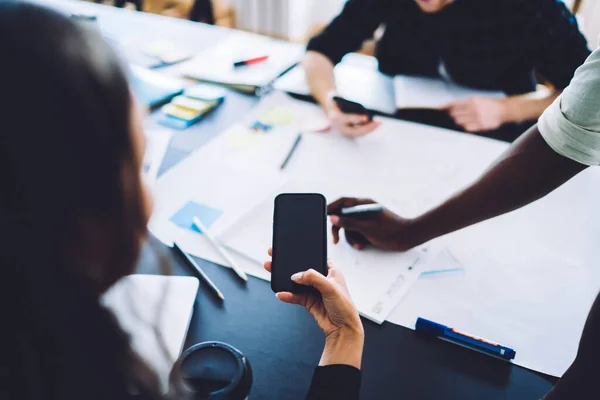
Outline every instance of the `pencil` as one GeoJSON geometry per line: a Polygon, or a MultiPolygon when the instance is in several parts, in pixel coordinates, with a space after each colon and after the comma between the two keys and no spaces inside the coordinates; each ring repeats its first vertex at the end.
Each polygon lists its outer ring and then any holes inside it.
{"type": "Polygon", "coordinates": [[[188,254],[183,251],[175,242],[173,245],[173,250],[178,254],[185,260],[189,267],[193,269],[197,273],[201,279],[205,281],[217,295],[222,300],[224,300],[224,296],[222,293],[214,283],[207,275],[188,254]]]}
{"type": "Polygon", "coordinates": [[[204,226],[198,217],[194,216],[192,220],[194,225],[198,228],[211,243],[220,255],[228,262],[230,266],[233,270],[242,280],[247,281],[248,279],[246,275],[232,259],[222,246],[220,245],[204,226]]]}
{"type": "Polygon", "coordinates": [[[302,138],[302,133],[299,133],[296,138],[291,148],[283,162],[280,168],[282,170],[284,169],[291,158],[292,157],[302,138]]]}

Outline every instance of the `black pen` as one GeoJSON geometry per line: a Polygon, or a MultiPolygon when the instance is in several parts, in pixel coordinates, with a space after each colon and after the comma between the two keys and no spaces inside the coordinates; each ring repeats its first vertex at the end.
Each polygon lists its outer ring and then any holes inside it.
{"type": "Polygon", "coordinates": [[[187,253],[185,253],[174,241],[172,249],[184,259],[188,265],[190,267],[198,274],[200,278],[208,284],[221,300],[224,300],[224,296],[211,279],[207,275],[187,253]]]}
{"type": "Polygon", "coordinates": [[[302,138],[302,133],[299,133],[296,138],[291,148],[282,164],[280,168],[282,170],[284,169],[294,153],[298,145],[302,138]]]}

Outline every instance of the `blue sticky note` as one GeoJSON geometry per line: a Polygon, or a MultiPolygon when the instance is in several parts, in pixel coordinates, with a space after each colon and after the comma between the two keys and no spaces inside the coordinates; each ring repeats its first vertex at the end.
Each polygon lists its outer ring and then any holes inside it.
{"type": "Polygon", "coordinates": [[[193,201],[189,201],[170,218],[170,221],[176,225],[199,233],[202,232],[193,225],[193,218],[194,216],[198,217],[204,226],[208,229],[221,215],[222,211],[203,204],[198,203],[193,201]]]}

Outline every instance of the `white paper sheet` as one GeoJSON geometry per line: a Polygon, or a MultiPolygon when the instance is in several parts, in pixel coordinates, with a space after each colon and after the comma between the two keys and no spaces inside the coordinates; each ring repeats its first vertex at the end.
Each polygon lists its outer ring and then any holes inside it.
{"type": "MultiPolygon", "coordinates": [[[[373,57],[355,54],[348,54],[334,69],[337,92],[346,99],[360,103],[368,109],[392,115],[396,110],[392,77],[383,74],[377,70],[377,60],[373,57]]],[[[274,82],[274,88],[281,91],[306,96],[310,95],[310,90],[306,81],[304,68],[299,64],[274,82]]]]}
{"type": "Polygon", "coordinates": [[[199,285],[198,279],[193,277],[144,275],[131,275],[121,279],[104,295],[102,300],[105,305],[114,312],[124,330],[131,336],[133,349],[148,362],[158,374],[164,391],[168,390],[168,378],[174,363],[181,353],[192,315],[195,300],[199,285]],[[156,335],[155,326],[161,336],[156,335]]]}
{"type": "MultiPolygon", "coordinates": [[[[361,315],[377,323],[382,323],[419,277],[422,272],[426,270],[430,263],[432,249],[424,246],[402,253],[395,253],[372,249],[365,251],[356,251],[342,238],[338,245],[333,245],[332,236],[328,233],[328,256],[342,269],[352,297],[361,315]]],[[[229,248],[254,260],[259,265],[265,260],[265,250],[272,244],[272,221],[274,199],[278,193],[292,192],[316,192],[324,194],[328,201],[333,201],[344,193],[350,195],[359,193],[359,187],[350,187],[346,190],[335,188],[335,182],[295,182],[281,187],[270,195],[258,206],[250,211],[220,236],[219,240],[229,248]]]]}
{"type": "MultiPolygon", "coordinates": [[[[174,240],[185,251],[191,254],[225,266],[230,266],[214,248],[212,244],[200,233],[178,226],[169,219],[188,202],[192,201],[222,211],[221,215],[209,229],[215,235],[234,222],[249,209],[253,207],[263,199],[266,193],[271,192],[283,182],[275,175],[270,175],[264,171],[258,173],[238,168],[222,161],[220,153],[212,152],[206,147],[198,150],[161,176],[153,188],[154,200],[154,210],[148,229],[160,240],[169,246],[174,240]]],[[[252,274],[252,269],[263,278],[265,273],[251,263],[247,272],[252,274]]]]}
{"type": "Polygon", "coordinates": [[[504,93],[497,91],[492,91],[480,90],[469,88],[445,81],[441,79],[403,75],[396,75],[393,80],[396,107],[400,109],[405,108],[431,108],[436,109],[441,108],[455,101],[462,100],[477,96],[500,98],[505,97],[504,93]]]}
{"type": "Polygon", "coordinates": [[[143,170],[148,182],[153,183],[157,178],[160,167],[169,147],[173,134],[172,132],[166,129],[157,128],[147,129],[144,130],[146,137],[146,146],[143,163],[143,170]]]}
{"type": "Polygon", "coordinates": [[[439,277],[433,276],[420,279],[412,290],[390,316],[390,321],[413,329],[417,317],[421,316],[500,343],[516,349],[515,364],[555,376],[561,376],[575,357],[582,329],[589,309],[600,288],[600,270],[597,266],[600,250],[594,243],[600,232],[600,214],[596,211],[600,198],[600,170],[588,169],[545,198],[517,211],[471,227],[447,236],[445,240],[465,268],[464,272],[439,277]]]}
{"type": "Polygon", "coordinates": [[[282,73],[300,60],[304,52],[304,48],[301,44],[296,45],[267,37],[237,31],[232,33],[224,39],[183,64],[181,71],[187,76],[195,79],[228,84],[245,85],[261,87],[270,83],[282,73]],[[270,57],[266,61],[252,65],[235,68],[232,63],[239,61],[267,55],[270,57]]]}

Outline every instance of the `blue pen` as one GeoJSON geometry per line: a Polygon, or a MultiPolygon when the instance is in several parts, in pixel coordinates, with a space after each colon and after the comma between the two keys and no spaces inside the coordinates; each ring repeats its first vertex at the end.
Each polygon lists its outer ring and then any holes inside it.
{"type": "Polygon", "coordinates": [[[416,331],[425,332],[436,336],[442,339],[498,357],[506,360],[510,360],[514,359],[516,354],[515,350],[491,341],[473,335],[458,331],[454,329],[438,323],[422,318],[418,318],[415,327],[416,331]]]}

